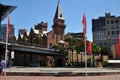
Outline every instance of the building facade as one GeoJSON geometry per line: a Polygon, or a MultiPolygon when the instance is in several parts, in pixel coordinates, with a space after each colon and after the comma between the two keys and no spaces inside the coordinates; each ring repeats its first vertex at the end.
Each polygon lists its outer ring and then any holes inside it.
{"type": "Polygon", "coordinates": [[[112,44],[117,44],[118,42],[118,36],[120,32],[120,16],[117,17],[113,15],[110,15],[110,13],[105,13],[105,16],[101,17],[100,17],[97,19],[92,19],[92,30],[93,42],[99,46],[105,46],[110,50],[112,44]]]}
{"type": "Polygon", "coordinates": [[[61,41],[64,42],[65,36],[65,31],[66,25],[65,24],[65,20],[63,16],[62,10],[59,2],[58,3],[55,15],[53,21],[52,29],[49,33],[48,31],[47,42],[48,47],[49,47],[56,44],[60,43],[61,41]]]}
{"type": "Polygon", "coordinates": [[[39,23],[32,28],[31,29],[29,33],[25,32],[27,31],[23,29],[21,30],[19,30],[18,42],[21,43],[25,44],[27,43],[27,44],[32,46],[36,45],[41,47],[45,47],[47,48],[52,46],[56,44],[60,44],[61,46],[61,43],[64,48],[65,32],[66,25],[65,24],[65,20],[63,16],[62,10],[59,2],[58,1],[57,7],[53,21],[52,29],[51,31],[47,31],[48,25],[48,23],[41,21],[43,22],[39,23]],[[25,41],[26,43],[24,43],[25,41]]]}

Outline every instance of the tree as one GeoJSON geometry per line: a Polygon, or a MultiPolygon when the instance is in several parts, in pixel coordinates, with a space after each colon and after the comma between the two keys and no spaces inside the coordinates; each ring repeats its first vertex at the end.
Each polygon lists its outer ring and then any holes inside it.
{"type": "Polygon", "coordinates": [[[58,49],[59,51],[60,47],[58,44],[55,44],[51,47],[54,49],[55,49],[56,53],[58,49]]]}
{"type": "Polygon", "coordinates": [[[100,47],[95,44],[92,44],[92,52],[94,55],[98,55],[100,53],[101,49],[100,47]]]}
{"type": "Polygon", "coordinates": [[[70,62],[71,64],[71,60],[73,63],[73,52],[75,49],[75,47],[74,42],[75,42],[74,38],[70,36],[71,37],[69,37],[66,39],[64,40],[69,43],[69,45],[67,49],[71,51],[72,52],[72,61],[71,59],[71,52],[70,55],[70,62]]]}
{"type": "Polygon", "coordinates": [[[101,52],[101,55],[108,55],[108,51],[107,47],[103,46],[101,48],[100,54],[101,52]]]}
{"type": "Polygon", "coordinates": [[[21,40],[23,44],[27,44],[28,40],[29,39],[25,36],[23,36],[23,38],[21,40]]]}
{"type": "MultiPolygon", "coordinates": [[[[75,45],[75,49],[77,53],[77,65],[78,63],[78,54],[84,50],[84,45],[82,43],[82,39],[78,38],[75,38],[74,45],[75,45]]],[[[82,60],[82,53],[81,55],[81,62],[82,60]]]]}
{"type": "Polygon", "coordinates": [[[41,35],[35,35],[35,37],[33,39],[34,43],[38,45],[40,45],[40,43],[42,40],[42,39],[41,35]]]}

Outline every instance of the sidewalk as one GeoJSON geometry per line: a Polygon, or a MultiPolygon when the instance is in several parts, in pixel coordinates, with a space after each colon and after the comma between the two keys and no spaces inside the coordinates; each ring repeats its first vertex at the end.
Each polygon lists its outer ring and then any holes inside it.
{"type": "Polygon", "coordinates": [[[116,74],[120,74],[120,68],[49,68],[35,67],[27,67],[23,68],[11,67],[13,68],[8,68],[4,71],[8,74],[6,75],[10,75],[14,76],[12,75],[27,76],[85,76],[87,72],[88,77],[89,76],[104,75],[116,74]]]}

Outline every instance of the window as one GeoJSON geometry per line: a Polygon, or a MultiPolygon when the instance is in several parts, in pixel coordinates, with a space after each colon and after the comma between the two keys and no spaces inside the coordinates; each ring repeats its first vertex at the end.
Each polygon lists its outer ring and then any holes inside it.
{"type": "Polygon", "coordinates": [[[109,20],[108,19],[107,24],[109,24],[109,20]]]}
{"type": "Polygon", "coordinates": [[[50,46],[52,46],[52,43],[50,43],[50,46]]]}
{"type": "Polygon", "coordinates": [[[115,21],[111,20],[111,24],[114,24],[114,22],[115,21]]]}
{"type": "Polygon", "coordinates": [[[112,31],[112,35],[116,34],[114,33],[116,32],[112,31]]]}
{"type": "Polygon", "coordinates": [[[108,35],[110,35],[110,31],[108,31],[108,35]]]}
{"type": "Polygon", "coordinates": [[[114,29],[114,26],[112,24],[111,29],[114,29]]]}
{"type": "Polygon", "coordinates": [[[116,20],[115,23],[119,23],[119,20],[116,20]]]}
{"type": "Polygon", "coordinates": [[[118,31],[117,29],[116,34],[119,34],[119,30],[118,31]]]}
{"type": "Polygon", "coordinates": [[[119,29],[119,25],[116,25],[116,29],[119,29]]]}

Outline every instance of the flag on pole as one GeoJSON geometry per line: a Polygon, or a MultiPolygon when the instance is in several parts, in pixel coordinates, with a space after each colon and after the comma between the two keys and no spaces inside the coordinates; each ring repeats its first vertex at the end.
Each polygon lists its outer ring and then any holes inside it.
{"type": "Polygon", "coordinates": [[[118,44],[118,56],[120,56],[120,34],[119,32],[118,44]]]}
{"type": "Polygon", "coordinates": [[[86,17],[85,13],[84,13],[82,21],[83,27],[83,32],[82,39],[83,43],[85,43],[86,31],[86,17]]]}
{"type": "Polygon", "coordinates": [[[8,13],[8,23],[7,27],[8,27],[7,33],[8,33],[7,37],[9,38],[10,34],[10,18],[8,13]]]}
{"type": "Polygon", "coordinates": [[[92,50],[91,42],[88,42],[87,47],[87,53],[90,54],[91,54],[92,50]]]}

